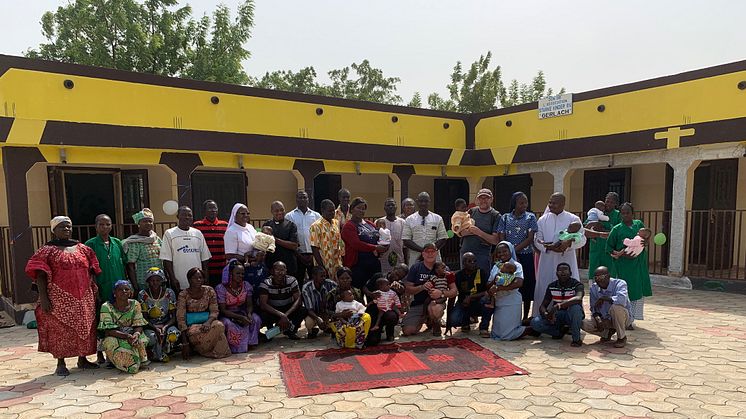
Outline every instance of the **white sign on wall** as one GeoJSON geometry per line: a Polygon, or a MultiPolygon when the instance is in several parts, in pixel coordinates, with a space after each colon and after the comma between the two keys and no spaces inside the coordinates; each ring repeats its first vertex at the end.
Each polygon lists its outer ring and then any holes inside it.
{"type": "Polygon", "coordinates": [[[573,110],[572,94],[563,94],[561,95],[551,96],[539,100],[538,105],[538,113],[539,119],[551,118],[560,116],[571,115],[573,110]]]}

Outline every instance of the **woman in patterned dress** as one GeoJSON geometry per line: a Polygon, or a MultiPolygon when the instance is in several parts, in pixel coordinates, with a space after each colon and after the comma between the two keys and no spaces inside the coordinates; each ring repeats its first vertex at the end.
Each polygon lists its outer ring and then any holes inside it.
{"type": "Polygon", "coordinates": [[[122,246],[126,255],[127,263],[127,274],[132,284],[134,292],[139,294],[139,290],[147,288],[146,279],[148,274],[148,270],[153,267],[163,268],[162,262],[160,258],[160,253],[162,241],[153,230],[154,222],[154,216],[152,210],[145,208],[131,217],[138,226],[138,232],[130,236],[126,239],[122,241],[122,246]]]}
{"type": "Polygon", "coordinates": [[[72,223],[69,217],[59,216],[52,219],[50,223],[54,238],[39,249],[29,260],[24,272],[34,281],[39,293],[39,303],[34,311],[38,325],[38,351],[51,353],[58,360],[55,374],[59,376],[70,375],[65,363],[66,357],[78,357],[77,367],[84,369],[97,369],[97,365],[87,360],[86,355],[96,354],[96,338],[95,327],[97,286],[94,277],[101,272],[97,259],[93,250],[77,241],[71,239],[72,223]]]}
{"type": "Polygon", "coordinates": [[[190,359],[193,348],[200,355],[210,358],[222,358],[232,355],[226,337],[224,324],[217,320],[219,312],[216,293],[212,287],[203,284],[206,277],[201,268],[194,267],[187,272],[187,278],[190,286],[180,292],[177,302],[177,323],[182,334],[182,356],[186,359],[190,359]]]}
{"type": "Polygon", "coordinates": [[[225,326],[227,339],[232,353],[243,353],[258,344],[258,334],[262,324],[261,319],[253,310],[253,289],[249,282],[244,281],[244,266],[234,258],[223,270],[222,283],[217,286],[215,290],[220,313],[220,320],[225,326]]]}
{"type": "Polygon", "coordinates": [[[353,322],[349,321],[354,313],[350,310],[339,313],[335,313],[336,306],[337,302],[342,301],[342,291],[351,290],[355,300],[362,302],[362,293],[357,289],[352,287],[352,277],[351,270],[346,267],[338,268],[337,275],[338,286],[327,294],[327,311],[331,313],[330,324],[333,334],[334,339],[338,346],[346,348],[363,348],[365,344],[371,324],[371,319],[370,314],[365,313],[360,316],[353,322]]]}
{"type": "Polygon", "coordinates": [[[510,202],[510,211],[500,217],[497,229],[500,241],[509,241],[513,246],[517,256],[517,261],[523,266],[523,283],[519,289],[523,303],[523,323],[527,324],[530,320],[531,304],[534,298],[536,282],[535,271],[534,248],[533,243],[534,235],[538,228],[536,216],[528,210],[528,198],[524,192],[515,192],[512,196],[510,202]]]}
{"type": "Polygon", "coordinates": [[[133,374],[139,371],[141,367],[149,364],[146,349],[148,338],[143,332],[143,327],[148,324],[142,315],[141,306],[136,300],[130,299],[133,295],[131,284],[127,281],[121,280],[115,283],[113,300],[102,305],[98,329],[105,332],[105,337],[102,343],[107,359],[119,370],[133,374]]]}
{"type": "Polygon", "coordinates": [[[179,340],[181,334],[176,324],[176,297],[173,290],[165,286],[166,281],[164,272],[160,268],[154,267],[149,270],[147,281],[148,287],[139,292],[138,299],[141,304],[143,314],[150,325],[143,331],[149,340],[148,348],[152,353],[151,359],[155,361],[166,362],[170,360],[169,355],[174,349],[179,340]]]}

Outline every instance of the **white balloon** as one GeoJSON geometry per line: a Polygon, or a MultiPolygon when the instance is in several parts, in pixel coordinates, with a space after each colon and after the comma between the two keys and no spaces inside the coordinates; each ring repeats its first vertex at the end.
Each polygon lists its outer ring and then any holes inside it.
{"type": "Polygon", "coordinates": [[[178,211],[179,206],[177,201],[171,200],[169,200],[164,202],[162,208],[163,208],[163,212],[167,215],[175,215],[178,211]]]}

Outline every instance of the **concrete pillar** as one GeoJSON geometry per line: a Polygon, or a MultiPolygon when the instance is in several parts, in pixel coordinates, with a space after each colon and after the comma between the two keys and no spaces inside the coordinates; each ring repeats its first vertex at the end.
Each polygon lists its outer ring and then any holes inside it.
{"type": "Polygon", "coordinates": [[[193,153],[177,153],[163,152],[159,163],[168,166],[176,175],[179,206],[185,206],[193,207],[191,188],[191,175],[197,167],[203,165],[199,154],[193,153]]]}
{"type": "Polygon", "coordinates": [[[687,208],[691,202],[693,191],[693,183],[694,171],[699,164],[700,160],[681,159],[668,162],[673,169],[673,182],[670,237],[668,237],[669,255],[668,274],[674,276],[682,276],[685,270],[686,234],[686,212],[687,208]]]}
{"type": "MultiPolygon", "coordinates": [[[[11,277],[7,279],[11,285],[10,290],[3,289],[5,297],[11,297],[13,305],[33,303],[37,297],[31,292],[30,281],[26,276],[24,270],[27,262],[34,252],[33,232],[30,227],[28,193],[26,173],[38,162],[47,162],[38,149],[29,147],[17,147],[7,146],[2,148],[3,167],[6,181],[6,195],[9,224],[11,277]],[[13,291],[10,296],[5,293],[7,291],[13,291]]],[[[17,317],[14,307],[5,307],[13,310],[12,316],[17,317]]],[[[35,203],[35,205],[45,205],[42,203],[35,203]]]]}
{"type": "Polygon", "coordinates": [[[397,201],[397,205],[400,207],[402,200],[409,197],[409,188],[408,188],[410,177],[416,173],[412,165],[398,165],[393,167],[392,172],[394,172],[388,176],[394,183],[394,197],[397,201]],[[399,193],[397,198],[397,182],[399,189],[399,193]]]}
{"type": "Polygon", "coordinates": [[[554,193],[559,192],[564,194],[566,198],[566,205],[569,205],[571,201],[571,177],[575,170],[568,167],[570,166],[562,165],[547,167],[547,171],[554,177],[554,193]]]}
{"type": "Polygon", "coordinates": [[[325,167],[323,161],[298,159],[294,162],[293,169],[293,173],[298,181],[298,191],[305,190],[309,198],[309,208],[318,210],[314,201],[314,180],[317,175],[325,170],[325,167]]]}
{"type": "Polygon", "coordinates": [[[469,177],[467,179],[469,186],[469,202],[476,202],[476,196],[479,190],[483,188],[483,184],[486,177],[469,177]]]}

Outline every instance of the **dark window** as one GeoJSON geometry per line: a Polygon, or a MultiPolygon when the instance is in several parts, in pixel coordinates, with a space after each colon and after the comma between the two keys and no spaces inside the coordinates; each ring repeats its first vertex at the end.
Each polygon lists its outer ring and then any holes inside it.
{"type": "Polygon", "coordinates": [[[584,182],[583,211],[584,213],[594,206],[595,202],[599,200],[603,201],[609,192],[616,192],[620,198],[620,204],[629,201],[630,197],[631,173],[631,168],[623,168],[619,169],[588,170],[584,172],[584,182]]]}
{"type": "Polygon", "coordinates": [[[450,229],[451,217],[455,211],[455,199],[462,198],[468,202],[469,198],[469,186],[467,181],[463,179],[434,179],[434,196],[432,211],[440,215],[444,221],[446,229],[450,229]]]}
{"type": "Polygon", "coordinates": [[[209,199],[217,203],[219,210],[219,218],[227,221],[229,219],[231,210],[235,203],[242,203],[247,204],[247,197],[246,193],[247,179],[244,172],[231,172],[202,171],[198,172],[194,172],[191,177],[192,187],[192,196],[194,219],[198,220],[204,217],[203,202],[209,199]]]}

